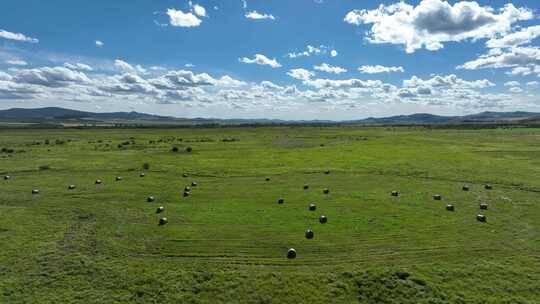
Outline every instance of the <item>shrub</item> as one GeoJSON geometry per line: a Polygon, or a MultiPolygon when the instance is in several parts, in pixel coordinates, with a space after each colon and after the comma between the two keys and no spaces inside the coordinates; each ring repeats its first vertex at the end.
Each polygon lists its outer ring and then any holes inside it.
{"type": "Polygon", "coordinates": [[[150,164],[148,163],[144,163],[143,166],[144,171],[145,170],[149,170],[150,168],[150,164]]]}
{"type": "Polygon", "coordinates": [[[175,146],[176,147],[174,147],[170,150],[173,152],[178,152],[179,150],[179,148],[175,146]]]}
{"type": "Polygon", "coordinates": [[[49,170],[50,168],[50,166],[48,165],[41,165],[40,167],[39,165],[39,170],[43,171],[45,170],[49,170]]]}
{"type": "Polygon", "coordinates": [[[187,151],[188,153],[192,152],[192,147],[187,147],[186,149],[186,153],[187,151]]]}

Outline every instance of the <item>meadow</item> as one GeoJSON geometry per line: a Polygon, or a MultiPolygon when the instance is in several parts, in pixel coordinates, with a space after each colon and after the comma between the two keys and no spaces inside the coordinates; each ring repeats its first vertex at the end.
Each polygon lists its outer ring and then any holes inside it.
{"type": "Polygon", "coordinates": [[[465,129],[433,129],[420,127],[370,128],[349,126],[333,127],[283,127],[152,129],[0,129],[0,291],[0,303],[540,303],[540,129],[527,128],[465,129]],[[184,197],[184,188],[194,181],[198,184],[184,197]],[[297,251],[296,259],[286,258],[290,247],[297,251]],[[308,240],[304,235],[311,228],[315,236],[308,240]],[[487,222],[477,221],[477,214],[485,214],[487,222]],[[325,225],[318,222],[321,215],[328,217],[325,225]],[[488,210],[479,210],[480,203],[488,204],[488,210]],[[308,210],[309,203],[316,203],[316,210],[308,210]],[[453,204],[455,211],[446,211],[446,205],[453,204]],[[166,216],[168,224],[158,224],[166,216]],[[155,213],[161,205],[166,210],[155,213]]]}

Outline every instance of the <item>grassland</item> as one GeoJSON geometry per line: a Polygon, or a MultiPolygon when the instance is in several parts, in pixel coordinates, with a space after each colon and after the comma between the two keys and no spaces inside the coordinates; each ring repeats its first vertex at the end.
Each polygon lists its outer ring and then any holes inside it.
{"type": "Polygon", "coordinates": [[[540,129],[438,130],[416,128],[299,127],[182,129],[166,130],[0,130],[0,146],[15,150],[11,153],[0,153],[0,174],[12,176],[10,180],[0,180],[0,303],[540,303],[540,129]],[[197,182],[190,196],[182,197],[184,186],[197,182]],[[294,261],[286,258],[287,249],[295,248],[299,255],[294,261]],[[308,241],[303,234],[310,227],[316,236],[308,241]],[[475,220],[478,213],[488,216],[485,224],[475,220]],[[329,218],[324,226],[317,221],[322,213],[329,218]],[[167,216],[169,223],[159,227],[158,219],[167,216]],[[481,202],[489,203],[489,210],[478,210],[481,202]],[[444,210],[448,203],[455,205],[454,213],[444,210]],[[317,211],[307,210],[310,202],[317,203],[317,211]],[[159,205],[167,208],[161,215],[154,212],[159,205]],[[462,191],[462,184],[470,184],[470,191],[462,191]],[[432,200],[435,193],[443,196],[441,201],[432,200]],[[485,183],[493,184],[493,190],[484,190],[485,183]],[[391,197],[392,190],[400,191],[400,197],[391,197]],[[145,200],[151,195],[157,198],[152,204],[145,200]],[[285,198],[285,204],[277,205],[277,198],[285,198]],[[94,185],[96,179],[102,179],[103,185],[94,185]],[[33,195],[31,189],[39,189],[41,194],[33,195]],[[78,187],[68,191],[70,183],[78,187]],[[180,152],[170,151],[176,145],[180,152]]]}

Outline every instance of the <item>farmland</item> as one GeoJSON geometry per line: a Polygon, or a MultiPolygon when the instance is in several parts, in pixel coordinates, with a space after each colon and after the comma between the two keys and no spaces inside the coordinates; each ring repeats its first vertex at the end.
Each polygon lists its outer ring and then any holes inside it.
{"type": "Polygon", "coordinates": [[[0,303],[411,303],[539,303],[540,294],[540,129],[432,129],[420,127],[296,127],[148,129],[56,129],[52,130],[6,129],[0,132],[0,175],[11,177],[0,182],[0,303]],[[297,258],[287,259],[287,250],[296,248],[297,258]],[[308,228],[315,232],[312,240],[303,236],[308,228]],[[486,223],[476,220],[479,213],[486,216],[486,223]],[[318,221],[322,214],[329,219],[324,225],[318,221]],[[192,187],[188,196],[183,195],[185,186],[192,187]],[[479,210],[480,203],[488,204],[487,210],[479,210]],[[446,205],[453,204],[455,211],[446,211],[446,205]],[[169,222],[158,225],[164,216],[169,222]],[[165,211],[155,213],[161,205],[165,211]]]}

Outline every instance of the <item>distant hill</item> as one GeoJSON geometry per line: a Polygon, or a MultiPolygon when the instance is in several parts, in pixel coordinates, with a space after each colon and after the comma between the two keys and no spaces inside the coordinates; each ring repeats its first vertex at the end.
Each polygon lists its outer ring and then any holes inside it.
{"type": "Polygon", "coordinates": [[[483,112],[476,114],[461,116],[444,116],[422,113],[376,118],[372,117],[364,119],[345,121],[315,120],[284,120],[262,119],[223,119],[201,118],[179,118],[134,112],[122,112],[100,113],[81,111],[57,107],[33,108],[32,109],[16,108],[5,110],[0,110],[0,122],[6,122],[64,124],[90,123],[107,124],[143,124],[166,125],[217,125],[274,124],[350,124],[373,125],[442,125],[465,124],[501,124],[540,123],[540,113],[526,112],[519,111],[515,112],[483,112]]]}

